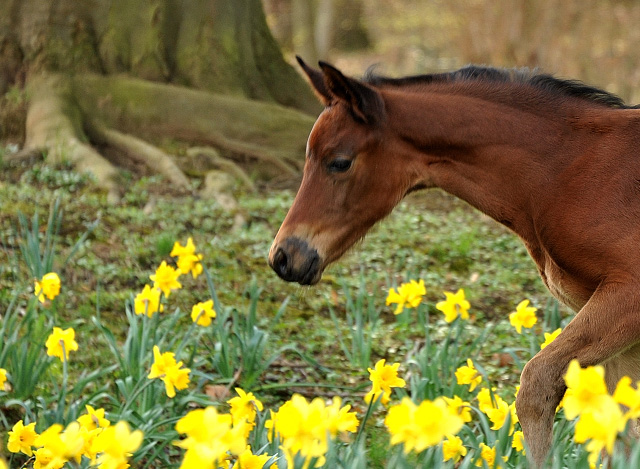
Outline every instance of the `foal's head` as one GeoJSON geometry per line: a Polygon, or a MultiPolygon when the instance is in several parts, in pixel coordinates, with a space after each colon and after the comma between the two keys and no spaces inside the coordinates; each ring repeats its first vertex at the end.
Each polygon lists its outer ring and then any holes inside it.
{"type": "Polygon", "coordinates": [[[412,171],[407,161],[400,162],[403,153],[391,135],[383,96],[378,90],[360,81],[345,77],[340,71],[325,63],[320,63],[321,70],[312,69],[298,59],[325,108],[314,125],[308,140],[303,178],[299,191],[270,249],[269,264],[282,279],[306,285],[317,283],[327,265],[336,260],[359,239],[379,220],[388,214],[409,190],[421,184],[417,171],[412,171]]]}

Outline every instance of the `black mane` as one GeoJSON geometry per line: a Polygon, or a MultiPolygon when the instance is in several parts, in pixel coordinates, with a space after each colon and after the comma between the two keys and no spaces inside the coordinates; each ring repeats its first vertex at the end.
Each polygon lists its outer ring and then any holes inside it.
{"type": "Polygon", "coordinates": [[[419,75],[400,78],[390,78],[377,75],[370,68],[365,75],[364,82],[375,86],[393,86],[398,87],[436,83],[448,83],[478,81],[504,83],[522,83],[552,93],[583,99],[613,108],[633,108],[638,106],[629,106],[617,95],[589,85],[577,80],[560,79],[548,74],[541,73],[527,68],[507,69],[501,69],[483,66],[469,65],[458,70],[445,73],[419,75]]]}

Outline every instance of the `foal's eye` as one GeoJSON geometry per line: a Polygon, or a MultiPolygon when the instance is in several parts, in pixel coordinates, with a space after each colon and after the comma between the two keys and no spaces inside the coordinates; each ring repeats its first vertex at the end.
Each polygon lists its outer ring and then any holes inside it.
{"type": "Polygon", "coordinates": [[[352,164],[352,160],[346,158],[342,158],[338,157],[331,161],[328,165],[328,170],[335,173],[348,171],[352,164]]]}

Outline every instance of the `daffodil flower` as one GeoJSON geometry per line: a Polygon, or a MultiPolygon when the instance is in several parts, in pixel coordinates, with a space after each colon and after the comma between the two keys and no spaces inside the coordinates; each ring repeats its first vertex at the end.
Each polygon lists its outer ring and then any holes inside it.
{"type": "Polygon", "coordinates": [[[555,340],[562,331],[562,330],[563,329],[559,328],[554,331],[550,333],[545,332],[544,335],[545,340],[544,341],[540,346],[541,351],[543,349],[555,340]]]}
{"type": "Polygon", "coordinates": [[[375,364],[374,368],[368,368],[370,375],[370,379],[372,383],[372,388],[365,397],[365,401],[369,403],[381,396],[381,401],[384,405],[390,400],[391,392],[391,388],[396,387],[406,387],[406,381],[398,376],[399,362],[391,365],[385,365],[385,359],[381,359],[375,364]]]}
{"type": "Polygon", "coordinates": [[[59,358],[62,360],[67,360],[69,356],[69,351],[78,351],[78,345],[75,339],[75,332],[73,328],[68,328],[64,330],[58,327],[54,327],[52,333],[48,338],[45,344],[47,348],[47,354],[50,356],[54,356],[59,358]]]}
{"type": "Polygon", "coordinates": [[[9,439],[8,438],[7,448],[10,452],[15,453],[21,452],[30,457],[31,457],[33,453],[32,449],[38,436],[38,435],[35,431],[35,421],[25,426],[22,420],[19,420],[8,433],[9,439]]]}
{"type": "Polygon", "coordinates": [[[61,286],[61,282],[58,274],[54,272],[51,272],[44,275],[41,280],[35,280],[34,293],[35,295],[41,303],[45,303],[45,297],[52,301],[60,292],[61,286]]]}
{"type": "Polygon", "coordinates": [[[190,369],[186,368],[182,368],[183,362],[176,362],[173,352],[160,353],[158,346],[153,346],[154,361],[147,379],[159,378],[164,382],[167,395],[170,399],[176,396],[176,389],[181,390],[187,388],[190,381],[189,378],[190,369]]]}
{"type": "Polygon", "coordinates": [[[154,313],[163,311],[164,307],[160,302],[161,291],[157,288],[152,288],[146,284],[142,291],[134,298],[134,312],[138,315],[145,314],[149,317],[152,317],[154,313]]]}
{"type": "Polygon", "coordinates": [[[443,441],[442,450],[443,448],[443,461],[451,460],[457,464],[462,457],[466,456],[467,452],[467,448],[465,447],[461,438],[457,436],[451,434],[447,436],[447,439],[443,441]]]}
{"type": "Polygon", "coordinates": [[[469,384],[470,386],[469,391],[473,391],[482,381],[482,377],[476,369],[473,364],[472,359],[467,359],[467,365],[459,367],[456,371],[455,374],[458,384],[469,384]]]}
{"type": "Polygon", "coordinates": [[[572,360],[565,375],[565,381],[567,388],[563,401],[566,419],[572,420],[583,413],[597,411],[601,406],[605,405],[609,397],[604,377],[604,368],[601,366],[592,366],[582,369],[577,360],[572,360]]]}
{"type": "Polygon", "coordinates": [[[160,289],[164,294],[168,298],[172,290],[176,290],[182,288],[182,284],[177,280],[182,273],[180,269],[175,269],[167,264],[164,260],[156,270],[154,275],[150,275],[150,279],[154,282],[154,288],[160,289]]]}
{"type": "Polygon", "coordinates": [[[251,392],[247,393],[240,388],[235,388],[237,396],[230,399],[226,402],[230,405],[230,412],[235,423],[242,420],[252,423],[255,421],[257,411],[263,411],[264,408],[262,402],[255,397],[251,392]]]}
{"type": "Polygon", "coordinates": [[[206,327],[210,325],[212,321],[212,319],[216,317],[216,312],[213,308],[213,300],[209,300],[207,301],[198,303],[192,307],[191,317],[192,321],[196,323],[201,326],[206,327]]]}
{"type": "Polygon", "coordinates": [[[180,243],[176,241],[170,254],[173,257],[178,257],[177,263],[178,267],[183,274],[191,273],[194,279],[198,277],[203,272],[203,268],[200,262],[203,258],[203,254],[196,254],[196,247],[191,237],[189,237],[185,246],[180,245],[180,243]]]}
{"type": "Polygon", "coordinates": [[[426,400],[417,405],[406,396],[400,403],[391,407],[388,412],[384,422],[391,436],[391,445],[404,444],[404,453],[414,452],[419,453],[430,447],[438,444],[448,435],[456,434],[463,427],[463,422],[460,416],[450,410],[443,398],[437,398],[432,401],[426,400]]]}
{"type": "Polygon", "coordinates": [[[0,368],[0,392],[4,391],[7,380],[7,370],[3,368],[0,368]]]}
{"type": "Polygon", "coordinates": [[[394,314],[398,315],[402,312],[404,308],[416,308],[421,302],[423,297],[426,293],[425,285],[423,280],[417,281],[412,280],[408,283],[401,284],[397,291],[393,288],[390,289],[386,300],[386,305],[397,304],[394,314]]]}
{"type": "Polygon", "coordinates": [[[464,320],[469,319],[469,315],[468,311],[470,307],[470,303],[465,298],[464,289],[459,289],[455,294],[450,292],[444,292],[446,299],[436,304],[436,308],[444,313],[446,322],[451,323],[458,317],[464,320]]]}
{"type": "Polygon", "coordinates": [[[531,328],[537,322],[537,318],[535,314],[537,308],[528,306],[529,304],[529,300],[524,300],[517,305],[516,310],[509,315],[510,324],[515,327],[518,333],[520,334],[522,328],[531,328]]]}

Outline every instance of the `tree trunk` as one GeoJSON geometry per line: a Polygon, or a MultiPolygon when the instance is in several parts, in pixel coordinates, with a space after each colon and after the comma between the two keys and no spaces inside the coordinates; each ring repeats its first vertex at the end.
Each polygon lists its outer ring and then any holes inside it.
{"type": "Polygon", "coordinates": [[[80,170],[92,172],[114,199],[118,194],[118,170],[91,145],[109,146],[119,153],[160,170],[175,185],[187,188],[189,181],[172,158],[150,142],[171,139],[219,148],[225,155],[247,162],[269,162],[266,167],[286,173],[296,172],[303,160],[305,140],[319,106],[305,82],[284,59],[268,29],[260,0],[59,0],[52,2],[37,0],[0,0],[0,94],[14,86],[25,86],[29,102],[26,121],[24,149],[17,157],[43,150],[54,163],[63,159],[70,161],[80,170]]]}

